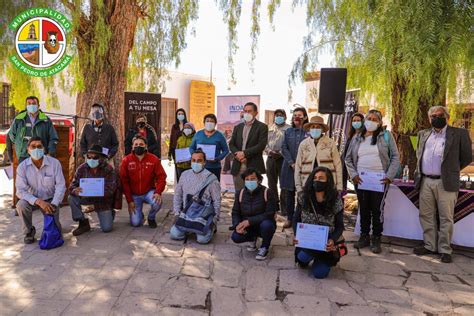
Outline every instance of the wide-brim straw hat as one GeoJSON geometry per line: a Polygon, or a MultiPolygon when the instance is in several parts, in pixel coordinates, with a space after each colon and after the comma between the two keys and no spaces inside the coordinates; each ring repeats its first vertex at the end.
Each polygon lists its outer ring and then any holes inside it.
{"type": "Polygon", "coordinates": [[[320,116],[314,116],[310,118],[310,121],[303,126],[305,130],[308,130],[312,128],[317,125],[318,125],[322,126],[323,132],[329,131],[328,130],[328,125],[325,124],[324,119],[320,116]]]}

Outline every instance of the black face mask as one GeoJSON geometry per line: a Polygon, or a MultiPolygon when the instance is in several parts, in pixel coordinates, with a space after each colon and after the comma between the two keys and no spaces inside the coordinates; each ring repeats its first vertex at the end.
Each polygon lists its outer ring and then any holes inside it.
{"type": "Polygon", "coordinates": [[[326,190],[327,186],[327,182],[318,181],[314,181],[313,183],[313,187],[316,192],[322,192],[326,190]]]}
{"type": "Polygon", "coordinates": [[[137,128],[141,129],[145,127],[146,123],[145,125],[145,122],[140,122],[136,124],[137,128]]]}
{"type": "Polygon", "coordinates": [[[146,151],[145,147],[137,146],[139,147],[134,147],[133,150],[134,153],[139,156],[143,155],[146,151]]]}
{"type": "Polygon", "coordinates": [[[434,117],[432,118],[431,119],[431,125],[435,128],[441,129],[445,127],[447,124],[446,118],[442,117],[434,117]]]}

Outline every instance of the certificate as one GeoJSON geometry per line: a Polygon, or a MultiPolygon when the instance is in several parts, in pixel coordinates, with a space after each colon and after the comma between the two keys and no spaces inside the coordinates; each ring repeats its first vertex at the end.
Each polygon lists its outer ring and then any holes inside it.
{"type": "Polygon", "coordinates": [[[91,197],[103,197],[104,195],[104,187],[105,185],[104,178],[83,178],[81,179],[80,180],[80,188],[82,188],[82,193],[81,191],[80,196],[91,197]]]}
{"type": "Polygon", "coordinates": [[[189,148],[188,146],[188,148],[184,148],[176,149],[175,151],[176,163],[187,162],[191,160],[191,154],[189,148]]]}
{"type": "Polygon", "coordinates": [[[206,159],[209,160],[215,160],[216,149],[216,145],[201,144],[197,144],[196,148],[200,148],[206,155],[206,159]]]}
{"type": "Polygon", "coordinates": [[[362,181],[362,183],[358,185],[358,189],[359,189],[378,192],[384,192],[385,188],[385,184],[381,182],[385,177],[385,173],[381,172],[361,171],[359,175],[362,181]]]}
{"type": "Polygon", "coordinates": [[[322,251],[326,251],[327,241],[328,241],[329,227],[325,226],[309,224],[301,223],[297,223],[296,238],[296,246],[298,247],[316,250],[322,251]]]}

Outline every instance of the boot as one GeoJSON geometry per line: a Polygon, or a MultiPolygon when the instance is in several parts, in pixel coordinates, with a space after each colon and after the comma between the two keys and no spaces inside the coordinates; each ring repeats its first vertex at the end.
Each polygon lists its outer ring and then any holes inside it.
{"type": "Polygon", "coordinates": [[[376,254],[381,253],[382,249],[381,248],[381,237],[379,236],[373,236],[372,239],[371,251],[376,254]]]}
{"type": "Polygon", "coordinates": [[[89,221],[88,219],[84,219],[79,221],[79,226],[71,233],[75,236],[78,236],[82,234],[91,230],[90,226],[89,221]]]}
{"type": "Polygon", "coordinates": [[[354,248],[359,249],[366,248],[364,247],[370,246],[370,237],[369,235],[361,234],[361,235],[358,241],[354,244],[354,248]]]}

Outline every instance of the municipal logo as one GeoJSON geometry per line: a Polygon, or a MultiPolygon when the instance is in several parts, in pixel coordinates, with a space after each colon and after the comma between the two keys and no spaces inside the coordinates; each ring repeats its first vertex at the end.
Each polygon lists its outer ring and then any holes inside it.
{"type": "Polygon", "coordinates": [[[72,57],[66,54],[67,40],[66,32],[71,30],[72,26],[68,19],[60,13],[54,10],[46,8],[35,8],[24,11],[14,18],[8,27],[15,32],[15,46],[16,54],[9,58],[19,70],[31,76],[38,77],[46,77],[51,76],[63,70],[71,61],[72,57]]]}

